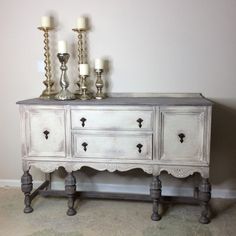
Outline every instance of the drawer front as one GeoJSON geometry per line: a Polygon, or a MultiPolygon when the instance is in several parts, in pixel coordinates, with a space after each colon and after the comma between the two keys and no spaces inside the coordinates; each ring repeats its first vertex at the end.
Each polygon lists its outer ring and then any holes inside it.
{"type": "Polygon", "coordinates": [[[87,134],[73,133],[73,143],[74,157],[83,158],[91,158],[114,159],[130,159],[143,160],[152,159],[152,135],[123,134],[116,134],[114,137],[114,134],[107,134],[102,133],[94,135],[92,134],[87,134]]]}
{"type": "Polygon", "coordinates": [[[27,134],[29,138],[29,142],[28,153],[29,156],[60,156],[65,157],[65,115],[64,110],[53,110],[39,109],[35,110],[31,109],[33,110],[29,110],[29,121],[27,134]]]}
{"type": "Polygon", "coordinates": [[[72,125],[72,129],[103,129],[114,130],[118,129],[122,130],[152,130],[152,124],[153,110],[130,110],[126,108],[126,110],[108,109],[101,108],[100,110],[72,110],[71,113],[72,125]]]}
{"type": "Polygon", "coordinates": [[[162,161],[173,162],[180,163],[181,161],[187,164],[189,163],[204,162],[204,148],[203,148],[205,124],[206,113],[206,109],[203,107],[170,107],[161,109],[161,139],[160,157],[162,161]]]}

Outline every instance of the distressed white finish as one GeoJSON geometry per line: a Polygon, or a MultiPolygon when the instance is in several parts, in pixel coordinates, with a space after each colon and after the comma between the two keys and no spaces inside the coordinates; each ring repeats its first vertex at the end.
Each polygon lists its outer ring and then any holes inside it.
{"type": "Polygon", "coordinates": [[[204,132],[207,127],[207,107],[165,107],[161,109],[161,135],[160,139],[161,143],[160,152],[160,159],[164,161],[172,163],[174,162],[177,164],[182,162],[190,164],[194,162],[200,164],[204,162],[208,164],[208,156],[206,152],[205,144],[207,143],[206,136],[204,132]],[[179,134],[184,134],[183,142],[181,144],[179,134]]]}
{"type": "Polygon", "coordinates": [[[66,143],[65,130],[66,124],[65,109],[62,107],[43,107],[38,108],[33,106],[20,106],[21,122],[21,129],[22,151],[22,157],[26,158],[35,157],[51,157],[55,156],[60,157],[66,157],[66,143]],[[49,132],[47,140],[45,137],[44,130],[49,132]]]}
{"type": "Polygon", "coordinates": [[[28,149],[29,147],[28,156],[61,156],[65,157],[65,113],[64,109],[51,110],[49,109],[37,109],[31,108],[33,109],[28,110],[28,115],[29,117],[27,123],[27,133],[29,138],[28,143],[29,144],[28,149]],[[47,139],[44,133],[46,131],[48,132],[47,139]]]}
{"type": "Polygon", "coordinates": [[[151,130],[153,122],[152,121],[152,112],[153,114],[152,108],[147,108],[123,107],[118,108],[112,107],[103,107],[102,109],[99,107],[94,109],[89,108],[85,109],[74,109],[71,111],[72,127],[74,129],[97,129],[101,130],[106,129],[113,129],[135,130],[144,129],[151,130]],[[140,118],[144,119],[143,120],[141,129],[139,127],[139,123],[136,121],[140,118]],[[85,125],[86,126],[82,127],[82,122],[79,120],[82,118],[86,118],[85,125]]]}
{"type": "MultiPolygon", "coordinates": [[[[209,102],[198,96],[199,101],[197,105],[189,105],[190,101],[183,100],[183,106],[178,100],[178,105],[173,105],[168,96],[166,99],[167,105],[148,105],[148,97],[144,105],[132,105],[132,99],[127,98],[127,105],[115,105],[115,99],[119,100],[119,98],[114,98],[111,105],[100,105],[96,103],[81,105],[76,105],[74,101],[72,105],[63,103],[62,105],[47,102],[46,106],[42,100],[43,105],[37,104],[28,104],[27,101],[20,102],[23,170],[28,170],[31,166],[35,166],[44,172],[49,173],[57,169],[62,165],[68,171],[75,171],[80,169],[81,167],[86,166],[99,170],[117,171],[125,171],[136,168],[140,168],[147,173],[155,175],[159,175],[162,171],[166,171],[172,175],[179,178],[183,178],[198,172],[206,179],[209,175],[210,132],[211,128],[211,106],[209,102]],[[185,137],[182,143],[180,142],[179,133],[184,133],[185,137]],[[43,133],[46,129],[50,132],[47,140],[43,133]],[[136,120],[140,118],[143,120],[141,128],[136,120]],[[84,127],[82,126],[81,117],[86,119],[84,127]],[[140,153],[137,145],[142,143],[141,151],[140,153]],[[86,150],[84,148],[83,143],[87,143],[86,150]]],[[[165,103],[165,98],[163,95],[161,103],[165,103]]],[[[191,96],[185,99],[192,99],[191,96]]],[[[152,99],[151,104],[155,101],[152,99]]]]}
{"type": "Polygon", "coordinates": [[[73,147],[74,153],[73,157],[79,157],[95,158],[116,159],[136,159],[140,160],[145,159],[152,159],[152,135],[146,135],[141,133],[129,132],[131,133],[119,132],[115,132],[117,133],[112,132],[106,133],[103,132],[95,134],[91,133],[86,134],[82,133],[73,133],[73,147]],[[82,145],[85,141],[88,144],[85,151],[82,145]],[[141,152],[137,151],[139,150],[137,146],[138,144],[142,144],[141,152]]]}

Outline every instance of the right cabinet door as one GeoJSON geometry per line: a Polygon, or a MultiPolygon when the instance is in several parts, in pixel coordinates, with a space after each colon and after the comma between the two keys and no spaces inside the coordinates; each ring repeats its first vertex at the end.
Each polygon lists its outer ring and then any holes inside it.
{"type": "Polygon", "coordinates": [[[203,164],[208,165],[209,161],[209,130],[210,121],[209,123],[210,116],[208,107],[180,107],[164,107],[160,109],[160,149],[160,160],[165,163],[180,164],[203,164]]]}

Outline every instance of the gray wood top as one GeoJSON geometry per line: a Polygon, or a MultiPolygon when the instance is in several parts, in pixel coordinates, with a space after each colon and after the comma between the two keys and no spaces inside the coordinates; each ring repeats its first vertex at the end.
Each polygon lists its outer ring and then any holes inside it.
{"type": "Polygon", "coordinates": [[[96,100],[96,99],[84,101],[78,100],[63,101],[53,100],[46,100],[37,98],[20,101],[17,102],[17,104],[30,105],[77,105],[81,106],[86,105],[95,105],[93,106],[102,105],[100,106],[107,105],[127,105],[127,106],[131,105],[131,106],[135,105],[140,106],[138,105],[147,106],[211,106],[213,103],[207,99],[203,97],[108,97],[108,98],[101,100],[96,100]]]}

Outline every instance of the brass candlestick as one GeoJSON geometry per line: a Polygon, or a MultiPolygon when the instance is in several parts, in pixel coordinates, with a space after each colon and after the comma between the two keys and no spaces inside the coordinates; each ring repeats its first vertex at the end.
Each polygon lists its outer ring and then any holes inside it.
{"type": "Polygon", "coordinates": [[[38,27],[38,29],[44,32],[44,53],[45,61],[44,59],[45,67],[45,75],[46,79],[43,82],[46,87],[46,88],[42,93],[40,97],[40,98],[45,99],[49,99],[54,97],[56,93],[56,91],[52,89],[54,82],[51,78],[51,66],[50,57],[49,40],[49,31],[53,29],[50,27],[38,27]]]}
{"type": "Polygon", "coordinates": [[[105,94],[102,91],[102,89],[104,85],[102,78],[102,75],[103,69],[95,69],[96,77],[97,79],[95,84],[97,89],[97,94],[96,92],[95,98],[101,100],[99,99],[103,99],[105,98],[105,94]]]}
{"type": "Polygon", "coordinates": [[[84,47],[84,40],[86,32],[86,30],[84,29],[73,28],[72,30],[78,33],[78,70],[79,78],[77,82],[76,83],[79,88],[75,92],[75,94],[79,99],[82,94],[81,83],[82,85],[82,78],[80,74],[79,64],[83,64],[86,63],[86,51],[84,47]]]}
{"type": "Polygon", "coordinates": [[[55,99],[60,100],[72,100],[76,98],[74,94],[70,92],[68,88],[69,86],[69,84],[66,71],[67,71],[67,68],[66,63],[68,62],[70,55],[67,53],[58,53],[57,56],[61,64],[61,66],[60,68],[62,72],[61,73],[60,81],[60,85],[62,89],[61,90],[55,97],[55,99]]]}
{"type": "Polygon", "coordinates": [[[88,76],[89,75],[83,75],[79,76],[81,77],[81,88],[80,86],[82,94],[80,95],[80,99],[83,100],[88,100],[92,99],[92,97],[88,92],[87,86],[86,84],[86,80],[88,76]]]}

